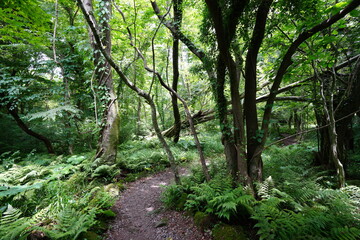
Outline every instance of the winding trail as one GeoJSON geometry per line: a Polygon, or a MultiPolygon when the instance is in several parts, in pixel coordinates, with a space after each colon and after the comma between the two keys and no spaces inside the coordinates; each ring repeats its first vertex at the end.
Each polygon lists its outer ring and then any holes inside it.
{"type": "MultiPolygon", "coordinates": [[[[159,197],[164,190],[162,186],[170,184],[173,180],[173,175],[168,169],[166,171],[141,179],[127,185],[127,189],[122,194],[120,198],[114,206],[113,210],[117,215],[106,234],[104,239],[111,240],[199,240],[207,240],[212,239],[208,233],[202,233],[193,223],[192,217],[186,216],[183,213],[164,209],[159,197]]],[[[182,170],[183,175],[186,170],[182,170]]]]}

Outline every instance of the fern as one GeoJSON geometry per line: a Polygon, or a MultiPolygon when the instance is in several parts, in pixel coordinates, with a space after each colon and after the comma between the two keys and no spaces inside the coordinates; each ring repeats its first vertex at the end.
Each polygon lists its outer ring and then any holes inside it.
{"type": "Polygon", "coordinates": [[[211,213],[213,213],[217,216],[221,218],[226,218],[224,219],[230,220],[231,216],[236,214],[237,210],[237,205],[235,199],[235,197],[233,193],[230,192],[223,195],[217,196],[210,200],[207,207],[206,212],[211,213]]]}
{"type": "Polygon", "coordinates": [[[43,182],[39,182],[32,185],[20,185],[16,186],[0,185],[0,198],[3,197],[7,197],[17,195],[17,194],[25,192],[29,190],[35,189],[39,189],[43,186],[43,182]]]}
{"type": "Polygon", "coordinates": [[[0,219],[0,239],[3,240],[17,240],[26,239],[27,235],[31,232],[31,228],[34,222],[30,219],[26,217],[20,217],[22,213],[19,209],[14,208],[9,204],[7,207],[7,209],[2,215],[0,219]]]}
{"type": "Polygon", "coordinates": [[[32,114],[28,114],[26,117],[29,121],[37,119],[48,120],[53,120],[53,122],[56,118],[57,117],[61,117],[63,116],[63,112],[69,113],[73,115],[77,115],[82,111],[71,105],[65,105],[63,106],[62,106],[45,111],[41,112],[34,113],[32,114]]]}
{"type": "Polygon", "coordinates": [[[358,240],[360,237],[360,229],[352,227],[350,228],[346,227],[342,227],[340,228],[332,228],[331,231],[331,235],[335,238],[333,239],[346,240],[358,240]]]}
{"type": "Polygon", "coordinates": [[[270,198],[271,195],[270,194],[271,191],[274,187],[274,182],[271,176],[267,177],[262,183],[258,183],[257,188],[257,193],[259,197],[263,199],[267,199],[270,198]]]}
{"type": "Polygon", "coordinates": [[[49,230],[46,228],[40,228],[45,233],[52,239],[62,239],[66,240],[71,239],[75,240],[81,233],[86,231],[92,226],[96,223],[95,218],[95,209],[87,213],[81,213],[70,207],[66,207],[66,208],[59,212],[56,220],[56,224],[53,230],[49,230]]]}

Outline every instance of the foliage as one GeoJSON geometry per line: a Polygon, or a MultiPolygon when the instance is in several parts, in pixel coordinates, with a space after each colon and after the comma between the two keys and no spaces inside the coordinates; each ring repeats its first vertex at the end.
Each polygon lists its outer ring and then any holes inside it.
{"type": "MultiPolygon", "coordinates": [[[[119,153],[118,164],[121,169],[135,173],[144,171],[147,172],[151,172],[161,170],[169,166],[168,160],[158,140],[153,138],[148,139],[136,140],[129,141],[122,143],[120,147],[121,151],[119,153]]],[[[188,163],[194,161],[198,157],[195,147],[190,147],[193,143],[193,139],[186,136],[181,138],[179,142],[181,144],[172,144],[171,148],[178,163],[188,163]]]]}
{"type": "Polygon", "coordinates": [[[218,224],[212,229],[213,239],[216,240],[242,240],[247,239],[245,236],[244,232],[243,234],[243,229],[239,226],[233,226],[225,224],[218,224]]]}
{"type": "Polygon", "coordinates": [[[246,215],[247,211],[251,211],[251,207],[255,199],[251,196],[245,193],[241,186],[233,189],[231,179],[226,176],[219,175],[208,182],[198,183],[195,181],[183,179],[183,186],[169,186],[164,193],[162,199],[167,207],[174,208],[178,205],[179,199],[186,197],[187,199],[184,206],[186,210],[196,212],[200,211],[217,217],[224,220],[229,220],[234,217],[239,217],[236,215],[246,215]]]}
{"type": "Polygon", "coordinates": [[[261,183],[256,184],[256,193],[259,199],[256,200],[239,186],[234,186],[231,180],[223,170],[214,162],[211,167],[219,170],[213,172],[213,179],[207,183],[196,168],[191,175],[182,179],[182,185],[172,185],[167,187],[162,199],[167,207],[176,207],[177,200],[182,196],[186,196],[185,209],[194,212],[198,211],[212,215],[223,222],[238,223],[248,223],[250,218],[255,221],[254,226],[260,239],[359,239],[360,227],[358,220],[360,216],[359,200],[360,192],[359,187],[349,186],[339,190],[331,189],[333,179],[327,176],[327,172],[321,171],[317,168],[311,167],[312,147],[303,145],[283,147],[270,147],[264,155],[265,171],[268,177],[261,183]]]}
{"type": "Polygon", "coordinates": [[[68,157],[59,156],[49,160],[49,156],[33,154],[21,159],[14,154],[2,154],[9,159],[12,155],[16,160],[12,167],[1,173],[0,202],[1,209],[0,226],[1,239],[26,239],[27,236],[34,234],[40,234],[48,237],[52,239],[78,239],[80,235],[92,228],[96,231],[96,225],[99,216],[113,205],[115,196],[111,195],[107,188],[103,187],[101,183],[96,179],[90,181],[92,172],[90,163],[91,155],[75,155],[68,157]]]}
{"type": "Polygon", "coordinates": [[[311,153],[306,146],[294,146],[290,147],[280,148],[274,147],[267,152],[266,159],[267,166],[265,169],[268,174],[274,174],[274,176],[270,176],[262,183],[258,185],[258,194],[262,199],[255,205],[252,219],[256,220],[257,233],[262,239],[358,239],[360,232],[358,221],[359,213],[358,199],[359,189],[353,186],[338,190],[329,189],[331,178],[326,177],[326,172],[319,171],[319,169],[310,167],[310,159],[311,153]]]}
{"type": "Polygon", "coordinates": [[[39,112],[27,115],[26,117],[30,120],[38,119],[47,120],[53,120],[53,122],[56,118],[57,117],[62,117],[65,111],[65,113],[67,113],[79,116],[79,114],[80,110],[75,107],[71,105],[65,105],[60,107],[59,107],[48,110],[43,112],[39,112]]]}

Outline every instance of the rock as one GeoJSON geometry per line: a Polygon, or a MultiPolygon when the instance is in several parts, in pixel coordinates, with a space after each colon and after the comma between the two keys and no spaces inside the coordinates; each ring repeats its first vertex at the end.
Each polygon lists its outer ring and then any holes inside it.
{"type": "Polygon", "coordinates": [[[213,225],[213,220],[211,216],[203,212],[197,211],[194,216],[194,221],[195,225],[201,229],[202,230],[208,229],[212,227],[213,225]]]}
{"type": "Polygon", "coordinates": [[[184,210],[185,204],[187,200],[187,195],[186,193],[182,193],[180,197],[177,201],[176,204],[175,209],[178,211],[184,210]]]}
{"type": "Polygon", "coordinates": [[[104,210],[102,213],[102,214],[105,218],[112,219],[116,217],[116,212],[115,214],[112,210],[108,209],[109,210],[104,210]]]}
{"type": "Polygon", "coordinates": [[[97,233],[90,231],[88,231],[82,234],[81,235],[80,239],[93,240],[98,240],[102,239],[100,235],[96,234],[97,233]]]}
{"type": "Polygon", "coordinates": [[[212,231],[213,239],[216,240],[245,240],[247,239],[241,226],[235,226],[224,224],[219,224],[215,226],[212,231]]]}
{"type": "Polygon", "coordinates": [[[116,197],[119,196],[120,192],[120,191],[117,185],[113,183],[106,185],[104,188],[105,191],[109,193],[112,197],[116,197]]]}
{"type": "Polygon", "coordinates": [[[158,228],[166,226],[168,223],[168,219],[166,218],[161,219],[158,223],[156,223],[155,227],[158,228]]]}

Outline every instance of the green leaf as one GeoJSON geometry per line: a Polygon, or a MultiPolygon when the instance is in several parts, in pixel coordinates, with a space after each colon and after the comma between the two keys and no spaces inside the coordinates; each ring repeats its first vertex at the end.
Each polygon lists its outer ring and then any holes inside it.
{"type": "Polygon", "coordinates": [[[0,197],[3,197],[16,195],[19,193],[20,193],[33,189],[39,189],[43,186],[43,182],[39,182],[32,185],[27,185],[9,186],[0,186],[0,197]]]}

